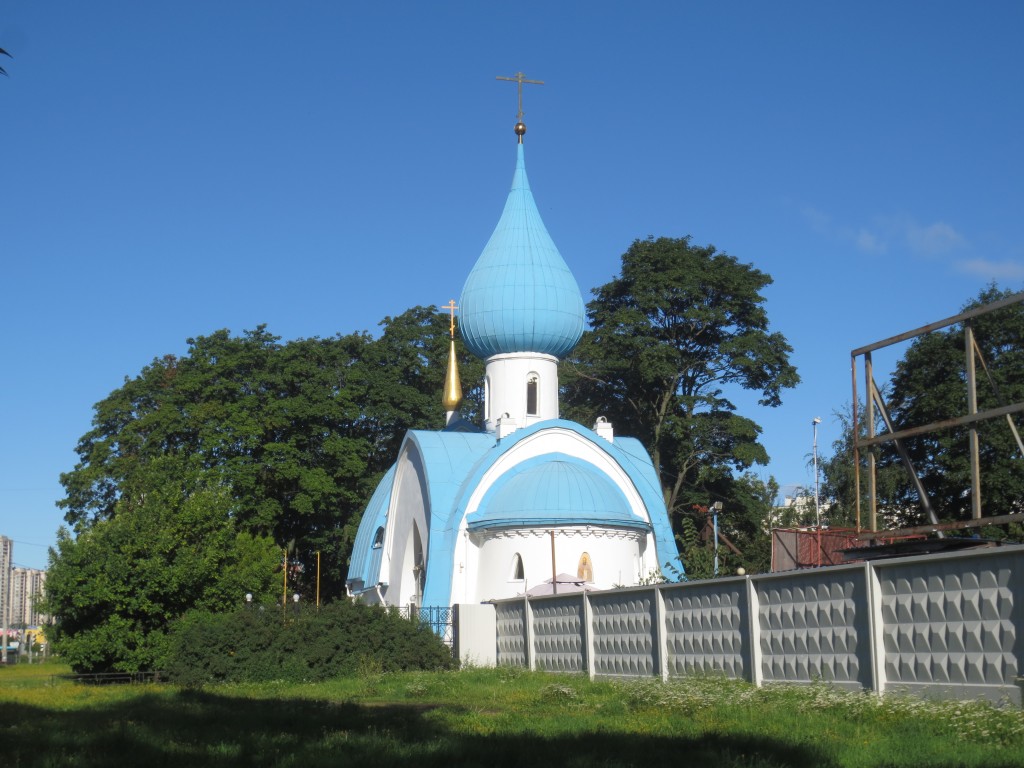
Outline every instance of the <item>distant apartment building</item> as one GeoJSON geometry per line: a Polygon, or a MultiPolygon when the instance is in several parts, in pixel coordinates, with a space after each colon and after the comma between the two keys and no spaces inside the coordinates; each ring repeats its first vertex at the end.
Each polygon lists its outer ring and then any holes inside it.
{"type": "Polygon", "coordinates": [[[5,626],[9,626],[11,601],[11,573],[13,565],[13,541],[5,536],[0,536],[0,621],[5,626]]]}
{"type": "Polygon", "coordinates": [[[38,611],[37,602],[43,596],[46,575],[46,571],[30,568],[16,567],[11,570],[11,613],[9,619],[10,627],[34,627],[47,623],[47,617],[38,611]]]}
{"type": "Polygon", "coordinates": [[[42,570],[13,566],[13,541],[5,536],[0,536],[0,618],[4,619],[3,624],[10,628],[31,627],[47,623],[48,618],[37,610],[37,603],[44,591],[46,572],[42,570]]]}

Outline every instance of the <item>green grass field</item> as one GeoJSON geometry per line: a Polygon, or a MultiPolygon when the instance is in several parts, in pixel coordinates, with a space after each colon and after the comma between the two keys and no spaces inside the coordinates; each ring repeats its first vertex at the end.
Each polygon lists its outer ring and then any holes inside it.
{"type": "Polygon", "coordinates": [[[57,679],[67,669],[51,664],[0,668],[0,758],[5,766],[393,766],[699,766],[759,768],[782,766],[1024,766],[1024,712],[1017,708],[838,693],[823,686],[755,688],[742,682],[702,678],[663,683],[652,680],[591,682],[584,677],[479,669],[437,673],[379,674],[370,669],[355,677],[318,684],[223,685],[192,692],[168,685],[89,686],[57,679]]]}

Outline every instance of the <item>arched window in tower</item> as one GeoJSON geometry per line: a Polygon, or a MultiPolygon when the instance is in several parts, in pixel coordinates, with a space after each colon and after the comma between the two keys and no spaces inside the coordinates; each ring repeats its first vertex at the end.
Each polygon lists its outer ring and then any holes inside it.
{"type": "Polygon", "coordinates": [[[527,407],[527,415],[532,416],[538,415],[538,378],[537,374],[530,374],[527,380],[527,389],[526,393],[527,407]]]}
{"type": "Polygon", "coordinates": [[[485,421],[491,419],[491,396],[490,377],[486,375],[484,382],[484,417],[485,421]]]}
{"type": "Polygon", "coordinates": [[[382,547],[384,539],[385,531],[384,527],[380,527],[376,530],[372,545],[372,549],[378,549],[382,547]]]}
{"type": "Polygon", "coordinates": [[[522,559],[519,553],[515,553],[512,560],[509,581],[522,581],[525,579],[524,570],[522,559]]]}
{"type": "Polygon", "coordinates": [[[587,552],[584,552],[580,558],[577,570],[577,578],[578,578],[586,582],[593,582],[593,568],[590,556],[587,552]]]}

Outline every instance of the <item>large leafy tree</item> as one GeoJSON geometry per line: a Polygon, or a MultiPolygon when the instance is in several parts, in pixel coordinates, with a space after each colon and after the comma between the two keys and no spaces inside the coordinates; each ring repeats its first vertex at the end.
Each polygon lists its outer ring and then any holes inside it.
{"type": "MultiPolygon", "coordinates": [[[[406,428],[440,428],[444,418],[441,396],[449,345],[448,320],[434,310],[418,307],[382,323],[383,331],[377,340],[364,333],[283,343],[262,326],[237,338],[224,330],[190,340],[187,355],[159,357],[96,405],[92,428],[78,441],[78,465],[60,478],[68,495],[60,502],[71,530],[64,532],[51,558],[48,611],[56,616],[58,645],[79,668],[134,668],[157,660],[166,624],[189,608],[223,609],[250,592],[258,598],[276,596],[281,576],[274,573],[288,551],[290,584],[311,596],[319,552],[321,595],[326,599],[343,594],[347,563],[363,505],[395,453],[406,428]],[[124,639],[100,653],[113,636],[124,639]]],[[[463,366],[475,376],[474,364],[460,348],[463,366]]]]}
{"type": "Polygon", "coordinates": [[[66,529],[60,531],[48,572],[45,609],[58,617],[50,635],[64,659],[79,671],[161,669],[166,658],[169,623],[193,607],[215,610],[238,604],[247,591],[263,597],[271,593],[274,567],[280,560],[280,551],[271,538],[242,532],[230,513],[234,505],[226,488],[197,473],[182,457],[166,456],[153,461],[148,469],[133,478],[132,486],[117,500],[115,514],[72,537],[66,529]],[[179,478],[173,485],[164,481],[164,473],[179,478]]]}
{"type": "MultiPolygon", "coordinates": [[[[910,344],[884,389],[892,420],[897,430],[945,421],[967,414],[965,331],[960,324],[922,335],[910,344]]],[[[978,408],[982,411],[1024,401],[1024,302],[1017,302],[970,320],[983,363],[976,362],[978,408]]],[[[968,430],[956,426],[905,439],[904,446],[932,506],[940,520],[955,521],[971,518],[971,478],[968,430]]],[[[978,423],[983,514],[987,516],[1024,512],[1024,460],[1009,422],[1024,433],[1024,419],[1018,414],[978,423]]],[[[927,523],[917,491],[890,442],[875,448],[879,466],[878,505],[886,525],[891,527],[927,523]]],[[[847,419],[834,456],[826,463],[826,491],[846,505],[853,505],[851,425],[847,419]]],[[[966,311],[1014,296],[1012,292],[993,285],[983,290],[962,308],[966,311]]]]}
{"type": "Polygon", "coordinates": [[[779,406],[783,389],[797,385],[799,378],[789,359],[791,348],[781,333],[771,333],[762,290],[772,282],[768,275],[711,246],[695,246],[688,237],[636,240],[623,256],[620,275],[594,291],[596,297],[586,306],[591,327],[564,366],[566,412],[583,422],[602,414],[647,445],[659,475],[667,506],[678,532],[684,517],[712,501],[734,502],[741,497],[736,480],[753,465],[768,463],[768,454],[758,440],[761,429],[753,419],[739,413],[730,397],[740,389],[757,392],[761,406],[779,406]]]}
{"type": "Polygon", "coordinates": [[[68,494],[61,502],[67,521],[78,534],[117,515],[123,495],[136,488],[144,494],[163,487],[182,489],[184,471],[215,479],[229,490],[232,501],[230,513],[240,531],[269,536],[284,546],[300,541],[302,555],[319,549],[333,567],[326,571],[327,583],[337,587],[337,573],[347,540],[354,534],[347,525],[359,509],[366,492],[370,443],[359,427],[360,410],[347,380],[370,339],[360,334],[329,339],[304,339],[285,345],[262,327],[233,338],[226,330],[189,340],[188,355],[160,357],[95,406],[94,426],[78,443],[79,464],[60,478],[68,494]],[[181,459],[173,464],[161,461],[169,455],[181,459]]]}

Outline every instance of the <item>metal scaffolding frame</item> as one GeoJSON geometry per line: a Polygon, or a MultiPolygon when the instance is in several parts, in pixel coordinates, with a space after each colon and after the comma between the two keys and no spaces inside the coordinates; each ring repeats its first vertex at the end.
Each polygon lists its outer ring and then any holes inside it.
{"type": "Polygon", "coordinates": [[[999,524],[1022,519],[1020,514],[983,516],[982,509],[977,423],[1005,417],[1024,457],[1024,444],[1013,420],[1013,414],[1024,411],[1024,402],[1004,404],[975,339],[971,321],[975,318],[1024,301],[1024,291],[1006,298],[851,351],[851,368],[853,399],[852,414],[854,473],[858,539],[874,539],[884,536],[936,533],[941,537],[943,531],[999,524]],[[874,380],[872,362],[872,352],[959,323],[964,324],[965,374],[967,393],[967,413],[953,418],[924,425],[897,429],[893,423],[881,393],[874,380]],[[968,427],[971,470],[971,520],[940,523],[903,443],[907,438],[962,426],[968,427]],[[861,518],[861,450],[892,441],[917,492],[923,510],[930,520],[930,524],[880,532],[877,527],[876,460],[873,452],[867,451],[869,518],[870,530],[864,531],[861,518]],[[976,366],[979,360],[999,403],[999,407],[978,412],[976,366]],[[858,421],[857,359],[864,356],[864,374],[867,391],[866,400],[867,437],[861,439],[858,421]],[[876,423],[879,416],[887,430],[876,435],[876,423]]]}

